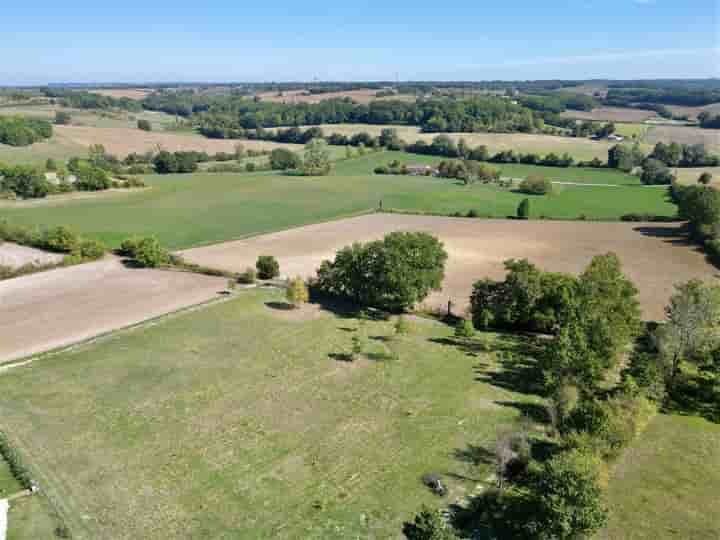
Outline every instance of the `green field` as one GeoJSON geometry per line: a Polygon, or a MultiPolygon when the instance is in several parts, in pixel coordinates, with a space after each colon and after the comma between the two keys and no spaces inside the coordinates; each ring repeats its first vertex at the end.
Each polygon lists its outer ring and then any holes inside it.
{"type": "Polygon", "coordinates": [[[610,540],[621,538],[630,540],[676,538],[699,540],[715,540],[720,537],[720,453],[720,425],[697,417],[661,414],[657,416],[640,438],[630,445],[611,476],[608,496],[611,509],[610,525],[600,538],[610,540]]]}
{"type": "MultiPolygon", "coordinates": [[[[20,224],[57,225],[63,224],[116,246],[126,237],[135,234],[154,234],[169,248],[184,248],[334,219],[375,209],[382,199],[384,208],[447,214],[475,210],[482,216],[504,217],[515,214],[519,202],[527,196],[508,189],[483,185],[463,186],[452,180],[428,177],[372,175],[375,165],[397,158],[413,162],[436,162],[427,157],[387,152],[339,162],[331,176],[314,178],[286,176],[278,173],[154,175],[145,178],[152,189],[90,199],[42,204],[29,207],[15,207],[7,203],[0,208],[0,216],[20,224]]],[[[531,216],[573,220],[584,215],[587,219],[614,220],[627,213],[636,212],[674,216],[677,208],[666,200],[666,190],[639,186],[557,186],[556,193],[550,196],[531,196],[531,216]]],[[[589,183],[630,183],[633,177],[602,170],[560,169],[553,171],[546,167],[536,167],[535,171],[553,177],[565,176],[581,183],[585,177],[589,183]]]]}
{"type": "MultiPolygon", "coordinates": [[[[57,521],[53,518],[46,500],[42,496],[38,495],[28,498],[18,499],[12,502],[8,514],[9,526],[7,540],[50,540],[57,538],[54,533],[57,521]]],[[[0,500],[21,491],[21,487],[12,476],[6,463],[0,457],[0,500]]]]}
{"type": "Polygon", "coordinates": [[[76,350],[62,353],[0,376],[0,414],[4,426],[26,455],[31,456],[33,469],[42,486],[58,501],[76,540],[103,538],[126,539],[207,538],[397,538],[402,521],[410,518],[424,502],[441,508],[484,483],[493,467],[482,457],[492,446],[498,424],[514,423],[526,403],[538,403],[539,397],[510,388],[506,375],[514,376],[522,355],[514,338],[486,334],[492,349],[516,352],[511,365],[495,352],[467,352],[453,342],[453,328],[430,320],[413,320],[411,333],[388,342],[393,333],[393,321],[371,321],[307,307],[297,313],[279,308],[283,296],[280,291],[254,290],[208,308],[112,336],[76,350]],[[420,483],[420,476],[431,472],[440,473],[451,491],[446,499],[438,498],[420,483]],[[364,357],[349,363],[338,358],[349,352],[354,334],[365,338],[364,357]]]}

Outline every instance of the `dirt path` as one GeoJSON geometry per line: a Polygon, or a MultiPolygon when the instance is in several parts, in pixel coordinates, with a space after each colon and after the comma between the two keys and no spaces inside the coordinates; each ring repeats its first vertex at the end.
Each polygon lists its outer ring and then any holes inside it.
{"type": "Polygon", "coordinates": [[[660,319],[674,284],[696,277],[710,279],[718,275],[717,269],[707,263],[703,254],[676,235],[677,224],[612,223],[487,220],[389,214],[373,214],[354,218],[304,227],[267,235],[188,250],[182,254],[190,261],[214,267],[239,271],[253,265],[259,255],[276,255],[284,276],[313,276],[323,259],[332,258],[338,249],[355,241],[366,241],[379,238],[394,230],[417,230],[435,234],[444,242],[449,255],[443,291],[432,295],[427,303],[439,307],[446,306],[449,298],[461,309],[466,306],[473,282],[482,277],[502,278],[504,274],[503,262],[510,258],[527,258],[542,268],[553,271],[579,273],[593,256],[611,251],[620,255],[626,273],[638,286],[644,316],[649,319],[660,319]]]}
{"type": "Polygon", "coordinates": [[[211,299],[224,289],[226,279],[179,272],[127,268],[118,259],[109,257],[101,261],[26,276],[0,282],[0,363],[80,342],[113,330],[124,327],[211,299]]]}
{"type": "Polygon", "coordinates": [[[0,243],[0,266],[4,266],[12,268],[18,268],[27,264],[33,264],[37,266],[62,262],[63,257],[62,255],[41,250],[8,242],[0,243]]]}

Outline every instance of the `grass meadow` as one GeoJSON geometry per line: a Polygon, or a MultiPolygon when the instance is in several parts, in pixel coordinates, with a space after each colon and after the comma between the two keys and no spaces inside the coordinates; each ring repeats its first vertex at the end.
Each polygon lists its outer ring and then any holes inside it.
{"type": "MultiPolygon", "coordinates": [[[[65,225],[116,247],[126,236],[155,234],[168,248],[179,249],[290,228],[370,211],[377,208],[382,199],[384,209],[445,214],[475,210],[479,216],[502,217],[515,214],[519,202],[527,196],[509,189],[483,185],[464,186],[453,180],[428,177],[373,175],[372,171],[376,165],[397,159],[411,163],[436,163],[437,158],[389,152],[383,152],[338,162],[332,174],[326,177],[299,177],[270,172],[233,174],[150,175],[145,180],[152,189],[69,201],[50,201],[36,205],[15,207],[9,202],[0,208],[0,216],[16,223],[32,225],[65,225]]],[[[521,177],[531,172],[581,183],[614,183],[616,187],[594,186],[557,186],[554,194],[547,196],[531,196],[531,214],[533,218],[574,219],[583,216],[591,220],[617,220],[623,214],[635,212],[674,216],[677,208],[667,200],[665,189],[639,187],[636,178],[605,170],[559,169],[514,165],[503,169],[503,173],[521,177]]]]}
{"type": "Polygon", "coordinates": [[[8,432],[24,454],[32,457],[32,468],[44,489],[57,500],[75,539],[256,538],[398,538],[401,526],[423,503],[441,507],[481,486],[493,469],[486,460],[499,425],[516,422],[521,410],[539,402],[515,375],[525,345],[514,338],[484,334],[491,347],[470,353],[453,340],[453,328],[430,320],[413,319],[410,333],[393,339],[393,321],[372,321],[307,306],[299,311],[286,311],[280,291],[258,289],[241,292],[229,301],[109,337],[80,348],[58,354],[0,375],[0,412],[8,432]],[[449,487],[449,498],[439,499],[420,483],[422,474],[438,472],[449,487]],[[343,360],[357,334],[364,343],[364,355],[352,363],[343,360]]]}

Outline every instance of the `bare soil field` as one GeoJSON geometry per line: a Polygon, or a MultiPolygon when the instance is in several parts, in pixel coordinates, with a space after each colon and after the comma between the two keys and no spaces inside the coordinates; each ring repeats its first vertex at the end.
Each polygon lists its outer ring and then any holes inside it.
{"type": "Polygon", "coordinates": [[[579,111],[569,110],[561,113],[561,117],[585,120],[623,122],[642,122],[650,118],[658,117],[655,111],[615,107],[600,107],[590,111],[579,111]]]}
{"type": "Polygon", "coordinates": [[[317,94],[309,94],[304,90],[299,90],[287,91],[280,95],[276,92],[265,92],[257,95],[264,101],[280,103],[309,103],[314,104],[325,100],[341,98],[349,98],[358,103],[366,104],[377,99],[394,99],[406,101],[415,101],[415,96],[407,95],[400,95],[382,98],[377,98],[376,95],[379,90],[375,89],[363,89],[341,92],[332,92],[317,94]]]}
{"type": "Polygon", "coordinates": [[[625,272],[638,285],[644,318],[662,319],[664,307],[676,283],[693,278],[713,279],[719,272],[706,261],[704,255],[677,235],[677,224],[603,223],[491,220],[480,220],[387,214],[373,214],[355,218],[297,228],[282,232],[188,250],[182,253],[188,261],[238,272],[254,264],[258,256],[270,254],[277,256],[283,276],[313,276],[323,259],[332,258],[337,250],[353,242],[377,239],[390,232],[398,230],[425,231],[438,236],[445,244],[449,257],[443,290],[432,295],[427,302],[432,307],[445,307],[449,298],[460,310],[467,305],[473,282],[483,277],[500,278],[504,275],[503,261],[512,258],[527,258],[543,269],[579,273],[594,255],[613,251],[622,258],[625,272]]]}
{"type": "Polygon", "coordinates": [[[153,92],[153,90],[142,88],[119,88],[117,89],[89,89],[90,92],[115,98],[127,98],[137,100],[142,100],[148,95],[153,92]]]}
{"type": "Polygon", "coordinates": [[[715,187],[720,187],[720,167],[707,167],[703,168],[681,168],[673,169],[673,171],[677,176],[679,182],[683,184],[695,184],[701,175],[705,172],[709,172],[713,177],[711,185],[715,187]]]}
{"type": "Polygon", "coordinates": [[[720,130],[707,129],[696,127],[664,125],[654,125],[648,132],[645,138],[645,142],[653,145],[659,142],[675,142],[685,144],[703,144],[712,152],[720,152],[720,130]]]}
{"type": "Polygon", "coordinates": [[[0,243],[0,266],[9,267],[15,269],[30,263],[38,266],[62,262],[63,257],[62,255],[41,250],[8,242],[0,243]]]}
{"type": "Polygon", "coordinates": [[[271,150],[278,147],[301,149],[301,145],[282,144],[266,141],[208,139],[200,135],[162,132],[150,132],[129,128],[98,128],[86,126],[55,126],[55,130],[58,136],[75,144],[85,148],[93,144],[101,144],[111,153],[120,156],[125,156],[133,152],[143,153],[149,150],[154,150],[159,146],[168,151],[186,151],[193,150],[211,153],[222,152],[232,153],[239,142],[247,149],[260,150],[271,150]]]}
{"type": "Polygon", "coordinates": [[[227,280],[195,274],[169,271],[126,268],[118,258],[109,257],[101,261],[29,275],[0,282],[0,363],[80,342],[110,331],[127,326],[212,299],[224,288],[227,280]]]}
{"type": "MultiPolygon", "coordinates": [[[[513,149],[517,152],[532,152],[546,154],[551,152],[560,153],[568,152],[578,160],[590,160],[595,157],[606,160],[608,150],[613,144],[606,141],[593,141],[589,139],[535,134],[511,133],[443,133],[456,141],[462,138],[471,146],[486,145],[491,152],[513,149]]],[[[320,126],[327,135],[334,133],[349,135],[363,131],[375,136],[379,135],[384,128],[395,128],[402,139],[409,143],[413,143],[420,139],[429,142],[439,134],[435,133],[421,133],[419,128],[415,126],[395,125],[340,124],[325,124],[320,126]]]]}

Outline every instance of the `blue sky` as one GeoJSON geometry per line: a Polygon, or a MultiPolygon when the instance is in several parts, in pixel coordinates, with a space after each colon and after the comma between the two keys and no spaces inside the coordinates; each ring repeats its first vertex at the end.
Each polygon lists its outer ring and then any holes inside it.
{"type": "Polygon", "coordinates": [[[401,80],[445,80],[703,77],[720,76],[720,23],[717,0],[447,0],[440,2],[397,0],[347,2],[312,0],[297,1],[179,0],[127,0],[119,2],[35,0],[31,2],[4,2],[0,12],[0,84],[32,84],[69,81],[231,81],[346,80],[393,80],[397,73],[401,80]]]}

